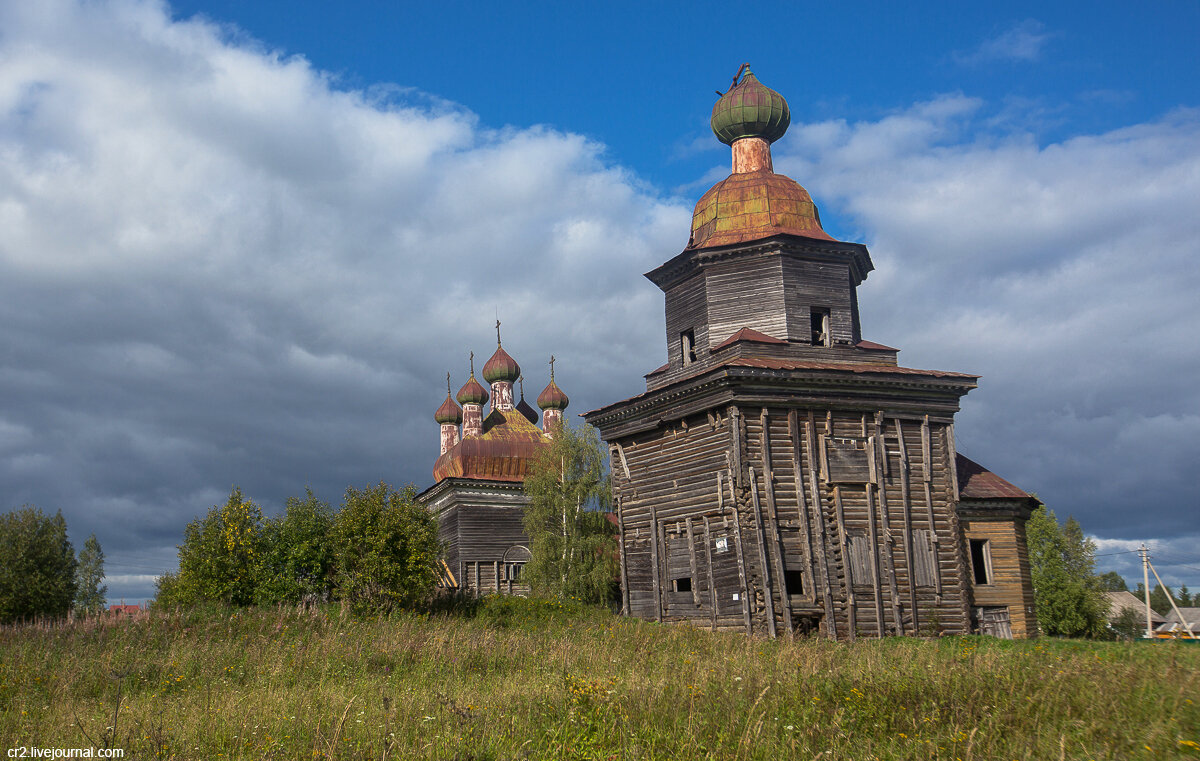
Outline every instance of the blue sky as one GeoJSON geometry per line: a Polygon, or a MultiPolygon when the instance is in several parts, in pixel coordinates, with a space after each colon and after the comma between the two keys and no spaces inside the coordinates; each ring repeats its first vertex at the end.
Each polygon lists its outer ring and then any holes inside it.
{"type": "Polygon", "coordinates": [[[63,510],[78,545],[94,530],[108,554],[110,599],[148,597],[156,575],[173,567],[184,525],[239,486],[270,513],[307,485],[335,505],[346,486],[384,481],[428,485],[439,433],[433,420],[447,369],[462,383],[468,351],[487,354],[496,312],[505,322],[505,345],[524,367],[534,396],[544,384],[549,353],[576,413],[636,394],[665,354],[661,293],[640,276],[683,248],[694,201],[728,171],[728,151],[707,130],[710,106],[743,61],[791,103],[792,129],[774,146],[775,166],[810,190],[831,235],[868,244],[877,267],[860,291],[865,338],[901,348],[903,365],[982,374],[957,421],[961,451],[1079,520],[1099,544],[1101,566],[1140,577],[1131,548],[1146,540],[1166,581],[1200,588],[1200,436],[1200,315],[1194,294],[1200,286],[1200,94],[1197,83],[1200,5],[1167,2],[1139,15],[1118,4],[778,4],[485,4],[49,1],[0,5],[0,438],[0,485],[8,503],[63,510]]]}

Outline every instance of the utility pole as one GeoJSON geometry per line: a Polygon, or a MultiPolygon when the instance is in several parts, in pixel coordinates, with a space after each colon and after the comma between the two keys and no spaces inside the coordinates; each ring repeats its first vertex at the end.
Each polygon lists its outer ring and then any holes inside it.
{"type": "Polygon", "coordinates": [[[1153,633],[1151,616],[1150,595],[1150,591],[1148,582],[1149,576],[1149,552],[1144,543],[1137,549],[1143,564],[1145,605],[1146,611],[1146,631],[1145,636],[1149,639],[1154,637],[1153,633]]]}

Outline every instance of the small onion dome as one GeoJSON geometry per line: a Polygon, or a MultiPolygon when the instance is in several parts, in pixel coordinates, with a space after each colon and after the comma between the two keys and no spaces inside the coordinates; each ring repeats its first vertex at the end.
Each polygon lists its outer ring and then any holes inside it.
{"type": "Polygon", "coordinates": [[[461,424],[463,420],[462,410],[455,402],[448,393],[447,397],[435,414],[435,420],[441,424],[461,424]]]}
{"type": "Polygon", "coordinates": [[[808,192],[791,178],[765,170],[734,174],[713,186],[696,204],[692,224],[692,233],[688,249],[740,244],[781,234],[788,234],[829,241],[834,239],[822,229],[817,209],[808,192]]]}
{"type": "Polygon", "coordinates": [[[515,382],[521,375],[520,367],[514,359],[498,345],[497,350],[485,364],[482,371],[484,379],[489,383],[500,381],[515,382]]]}
{"type": "Polygon", "coordinates": [[[552,378],[547,387],[542,391],[537,400],[538,406],[544,410],[548,409],[565,410],[569,403],[569,399],[552,378]]]}
{"type": "Polygon", "coordinates": [[[722,143],[731,144],[740,138],[758,137],[772,143],[784,135],[790,123],[790,112],[787,102],[780,94],[761,84],[747,66],[740,81],[720,98],[714,105],[710,124],[715,135],[722,143]]]}
{"type": "Polygon", "coordinates": [[[475,378],[473,373],[457,394],[457,399],[460,404],[472,404],[483,405],[488,401],[489,395],[486,389],[475,378]]]}

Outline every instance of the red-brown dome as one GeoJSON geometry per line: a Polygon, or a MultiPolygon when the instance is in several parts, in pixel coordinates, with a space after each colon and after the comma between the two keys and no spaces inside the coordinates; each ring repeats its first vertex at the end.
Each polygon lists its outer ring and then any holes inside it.
{"type": "Polygon", "coordinates": [[[433,474],[436,483],[452,477],[515,482],[523,482],[535,459],[550,444],[544,433],[519,411],[514,409],[505,411],[493,411],[484,421],[482,435],[464,439],[438,458],[434,465],[433,474]]]}
{"type": "Polygon", "coordinates": [[[569,399],[552,378],[547,387],[542,391],[537,400],[538,406],[544,410],[548,409],[565,410],[569,403],[569,399]]]}
{"type": "Polygon", "coordinates": [[[445,400],[435,413],[435,420],[441,424],[461,424],[463,419],[462,410],[448,394],[445,400]]]}
{"type": "Polygon", "coordinates": [[[471,404],[484,405],[488,400],[489,396],[487,390],[475,378],[473,373],[457,394],[457,399],[460,404],[471,404]]]}
{"type": "Polygon", "coordinates": [[[521,375],[519,364],[498,345],[497,350],[485,364],[482,373],[485,380],[489,383],[500,381],[515,382],[521,375]]]}
{"type": "Polygon", "coordinates": [[[739,244],[783,234],[788,234],[823,240],[835,240],[822,229],[816,207],[807,191],[792,179],[766,169],[752,172],[735,173],[712,187],[696,204],[692,225],[692,235],[687,248],[692,249],[739,244]]]}

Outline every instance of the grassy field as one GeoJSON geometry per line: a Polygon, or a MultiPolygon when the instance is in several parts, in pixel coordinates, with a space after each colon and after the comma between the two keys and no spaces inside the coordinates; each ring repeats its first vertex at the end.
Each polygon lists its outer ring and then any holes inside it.
{"type": "Polygon", "coordinates": [[[776,641],[628,620],[572,603],[492,600],[471,616],[404,616],[363,620],[335,607],[306,611],[213,610],[140,617],[136,620],[3,629],[0,640],[0,746],[123,747],[127,758],[264,759],[278,758],[401,759],[676,759],[711,758],[814,759],[1133,759],[1200,758],[1200,647],[1061,641],[1007,642],[975,637],[926,641],[903,639],[837,644],[821,640],[776,641]]]}

